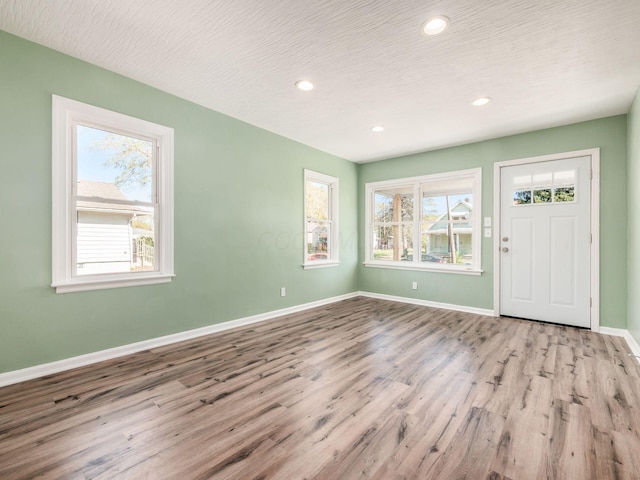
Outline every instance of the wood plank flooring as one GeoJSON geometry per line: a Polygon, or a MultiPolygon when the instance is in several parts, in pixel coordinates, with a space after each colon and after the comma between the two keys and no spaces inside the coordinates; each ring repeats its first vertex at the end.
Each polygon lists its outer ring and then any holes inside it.
{"type": "Polygon", "coordinates": [[[359,297],[320,308],[0,389],[0,480],[36,479],[195,479],[288,480],[304,479],[439,480],[640,479],[640,368],[622,339],[571,328],[512,319],[488,317],[359,297]]]}

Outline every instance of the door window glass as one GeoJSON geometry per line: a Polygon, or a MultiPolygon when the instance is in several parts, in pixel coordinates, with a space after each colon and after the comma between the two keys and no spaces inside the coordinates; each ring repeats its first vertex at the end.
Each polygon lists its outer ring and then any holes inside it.
{"type": "Polygon", "coordinates": [[[512,192],[513,206],[536,205],[554,203],[566,203],[575,202],[576,198],[576,170],[568,170],[566,171],[537,173],[532,175],[522,175],[514,178],[512,184],[512,192]]]}

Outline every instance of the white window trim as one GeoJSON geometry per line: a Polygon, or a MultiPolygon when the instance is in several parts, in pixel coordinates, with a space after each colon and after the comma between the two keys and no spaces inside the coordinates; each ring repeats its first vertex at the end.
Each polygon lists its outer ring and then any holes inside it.
{"type": "Polygon", "coordinates": [[[309,269],[339,266],[339,251],[338,240],[339,236],[338,232],[339,226],[338,217],[339,195],[339,179],[335,177],[317,172],[309,169],[304,169],[303,204],[303,269],[309,269]],[[306,202],[306,185],[307,181],[314,181],[329,185],[329,213],[331,222],[330,251],[331,258],[324,260],[307,261],[307,239],[306,235],[307,229],[306,202]]]}
{"type": "Polygon", "coordinates": [[[153,123],[52,94],[52,287],[56,288],[56,293],[61,293],[163,283],[169,283],[174,275],[173,198],[173,164],[174,148],[172,128],[153,123]],[[87,122],[120,131],[124,130],[156,139],[158,147],[156,178],[157,182],[157,200],[159,207],[158,230],[158,270],[153,272],[140,272],[78,276],[73,276],[73,265],[72,238],[73,224],[72,184],[74,165],[72,129],[73,122],[87,122]]]}
{"type": "Polygon", "coordinates": [[[481,252],[482,239],[481,232],[481,221],[482,167],[464,170],[390,180],[369,183],[365,184],[365,257],[364,266],[369,267],[421,271],[470,275],[481,275],[481,252]],[[372,205],[374,201],[374,191],[383,188],[406,187],[412,185],[414,190],[414,198],[418,207],[418,211],[414,216],[414,236],[413,241],[414,245],[420,245],[421,223],[420,218],[422,218],[421,184],[459,179],[460,178],[472,178],[474,182],[472,190],[474,205],[471,213],[473,225],[473,237],[472,242],[474,255],[474,265],[470,266],[458,265],[432,265],[428,262],[420,262],[420,256],[414,255],[413,261],[382,261],[373,259],[372,244],[372,205]]]}

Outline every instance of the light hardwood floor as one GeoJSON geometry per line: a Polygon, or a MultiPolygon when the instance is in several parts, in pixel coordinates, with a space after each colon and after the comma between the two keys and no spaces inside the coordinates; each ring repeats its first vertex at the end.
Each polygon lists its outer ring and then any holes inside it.
{"type": "Polygon", "coordinates": [[[377,480],[426,479],[536,479],[640,479],[640,368],[622,339],[571,328],[512,319],[488,317],[359,297],[320,308],[0,389],[0,479],[283,479],[373,479],[377,480]]]}

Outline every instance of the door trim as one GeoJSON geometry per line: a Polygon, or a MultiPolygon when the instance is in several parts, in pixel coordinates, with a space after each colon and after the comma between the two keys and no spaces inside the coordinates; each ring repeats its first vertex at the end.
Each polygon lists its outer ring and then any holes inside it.
{"type": "Polygon", "coordinates": [[[494,177],[493,250],[494,256],[493,267],[494,271],[493,302],[493,307],[494,316],[500,316],[500,286],[501,256],[497,254],[500,246],[501,230],[501,169],[505,167],[587,156],[591,157],[591,177],[590,184],[591,188],[590,223],[591,242],[590,249],[591,273],[590,277],[591,298],[590,317],[591,331],[600,332],[600,270],[599,266],[600,238],[599,232],[600,204],[600,148],[588,149],[498,162],[494,163],[494,177]]]}

